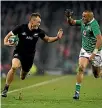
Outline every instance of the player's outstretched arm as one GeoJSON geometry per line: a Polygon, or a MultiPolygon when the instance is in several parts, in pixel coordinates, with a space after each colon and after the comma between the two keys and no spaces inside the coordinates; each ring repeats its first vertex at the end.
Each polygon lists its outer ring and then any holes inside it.
{"type": "Polygon", "coordinates": [[[76,24],[76,20],[75,20],[72,18],[73,12],[72,10],[68,9],[65,10],[65,15],[67,18],[67,22],[71,25],[75,25],[76,24]]]}
{"type": "Polygon", "coordinates": [[[57,35],[58,36],[52,37],[45,35],[45,37],[43,39],[44,41],[50,43],[50,42],[54,42],[62,38],[63,36],[63,30],[61,29],[59,29],[57,35]]]}
{"type": "Polygon", "coordinates": [[[8,40],[12,35],[13,37],[13,33],[11,31],[5,36],[4,41],[4,45],[9,46],[13,46],[16,45],[12,42],[9,42],[8,40]]]}

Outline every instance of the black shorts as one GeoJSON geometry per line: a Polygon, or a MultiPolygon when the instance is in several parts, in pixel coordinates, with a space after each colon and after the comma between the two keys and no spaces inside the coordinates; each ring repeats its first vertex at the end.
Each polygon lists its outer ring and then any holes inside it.
{"type": "Polygon", "coordinates": [[[34,54],[31,55],[19,54],[17,52],[15,53],[14,51],[13,58],[18,58],[20,60],[21,64],[21,66],[24,72],[29,72],[33,64],[34,56],[34,54]]]}

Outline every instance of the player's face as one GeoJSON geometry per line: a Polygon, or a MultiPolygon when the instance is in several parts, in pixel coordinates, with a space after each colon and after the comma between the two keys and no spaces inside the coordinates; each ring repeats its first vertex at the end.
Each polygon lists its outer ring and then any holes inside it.
{"type": "Polygon", "coordinates": [[[83,12],[82,17],[82,21],[83,19],[84,24],[88,23],[90,20],[89,14],[87,12],[83,12]]]}
{"type": "Polygon", "coordinates": [[[35,17],[37,18],[32,18],[31,24],[31,28],[34,29],[38,29],[38,28],[40,25],[41,21],[40,17],[35,17]]]}

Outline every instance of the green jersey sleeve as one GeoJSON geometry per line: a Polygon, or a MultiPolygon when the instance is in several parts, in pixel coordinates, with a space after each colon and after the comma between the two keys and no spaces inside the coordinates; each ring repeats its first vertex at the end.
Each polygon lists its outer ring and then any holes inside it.
{"type": "Polygon", "coordinates": [[[76,25],[80,26],[81,24],[81,20],[76,20],[76,25]]]}
{"type": "Polygon", "coordinates": [[[101,34],[100,28],[98,22],[96,21],[90,26],[92,27],[92,31],[95,37],[100,34],[101,34]]]}

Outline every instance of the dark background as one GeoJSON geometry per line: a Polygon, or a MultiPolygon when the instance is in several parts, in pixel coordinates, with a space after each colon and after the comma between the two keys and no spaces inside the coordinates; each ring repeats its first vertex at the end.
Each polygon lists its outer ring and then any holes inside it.
{"type": "Polygon", "coordinates": [[[64,72],[67,73],[73,73],[74,71],[74,67],[76,66],[78,59],[78,57],[81,46],[80,27],[76,27],[76,26],[71,27],[66,23],[66,19],[64,15],[64,12],[66,8],[72,9],[74,12],[74,16],[72,16],[76,19],[81,19],[82,12],[87,9],[91,9],[94,13],[96,19],[97,19],[102,31],[102,2],[100,1],[54,1],[8,1],[1,1],[1,63],[1,69],[3,73],[7,72],[7,71],[10,67],[13,49],[15,48],[11,47],[8,47],[3,45],[3,40],[7,33],[12,30],[15,26],[23,23],[27,23],[29,18],[29,15],[34,12],[38,12],[40,13],[42,18],[41,27],[49,36],[56,36],[57,32],[60,27],[62,27],[64,31],[64,35],[63,39],[52,44],[45,43],[41,40],[38,41],[36,54],[35,57],[35,63],[39,69],[49,70],[54,70],[58,69],[66,71],[64,72]]]}

